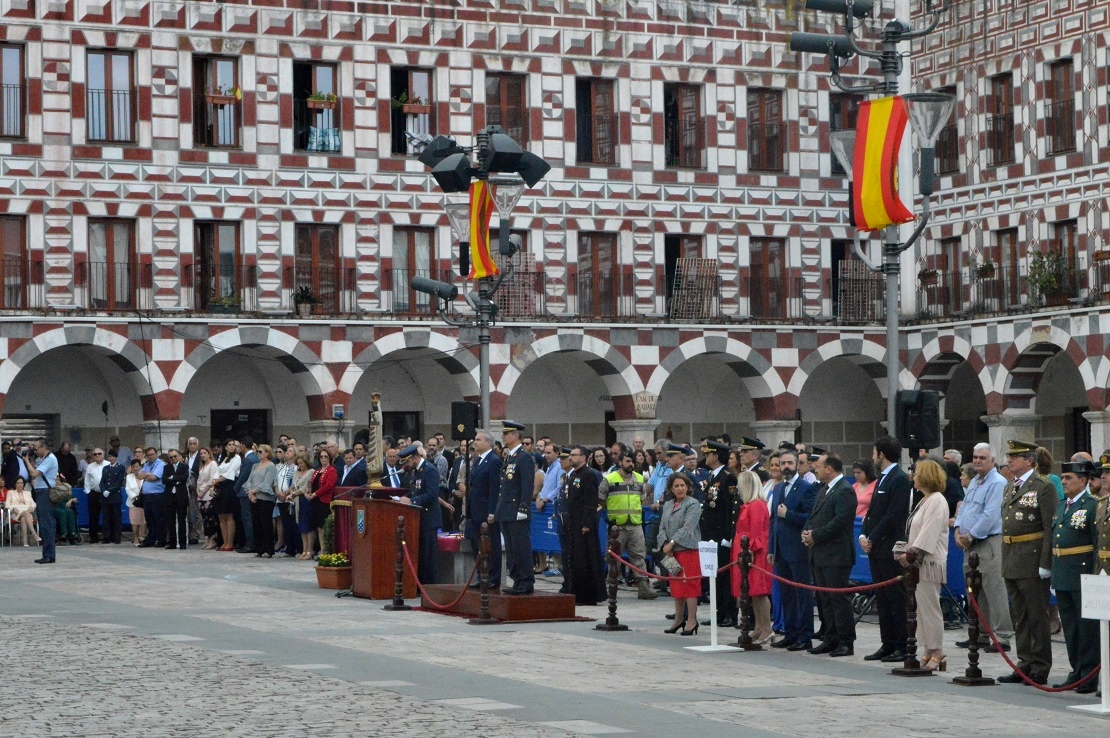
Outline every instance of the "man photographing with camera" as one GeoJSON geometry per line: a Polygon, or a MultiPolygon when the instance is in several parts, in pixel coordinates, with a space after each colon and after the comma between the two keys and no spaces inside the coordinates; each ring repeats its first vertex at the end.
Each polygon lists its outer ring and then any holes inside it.
{"type": "Polygon", "coordinates": [[[39,531],[42,541],[42,556],[34,562],[40,564],[51,564],[55,562],[56,526],[52,506],[49,500],[49,491],[56,484],[58,473],[57,459],[49,450],[43,438],[39,438],[34,441],[34,452],[29,449],[24,451],[24,458],[32,479],[32,491],[36,506],[36,512],[39,522],[39,531]]]}

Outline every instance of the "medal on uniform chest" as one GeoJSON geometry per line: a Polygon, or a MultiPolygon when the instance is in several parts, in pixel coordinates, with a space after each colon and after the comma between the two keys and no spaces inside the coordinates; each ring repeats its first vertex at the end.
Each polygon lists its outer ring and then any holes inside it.
{"type": "Polygon", "coordinates": [[[1086,526],[1087,518],[1087,509],[1080,509],[1072,514],[1070,520],[1070,526],[1074,529],[1080,529],[1086,526]]]}
{"type": "Polygon", "coordinates": [[[422,480],[418,479],[414,480],[413,484],[414,488],[418,489],[422,488],[422,480]]]}
{"type": "Polygon", "coordinates": [[[506,478],[511,481],[515,475],[515,464],[509,464],[506,468],[506,478]]]}
{"type": "Polygon", "coordinates": [[[580,488],[581,481],[579,479],[575,479],[573,482],[573,486],[576,488],[580,488]]]}
{"type": "Polygon", "coordinates": [[[1038,505],[1037,493],[1034,491],[1030,491],[1023,494],[1022,495],[1019,501],[1019,505],[1026,507],[1037,507],[1038,505]]]}
{"type": "Polygon", "coordinates": [[[1024,519],[1024,514],[1022,511],[1018,511],[1014,514],[1015,520],[1019,521],[1023,521],[1024,519]]]}

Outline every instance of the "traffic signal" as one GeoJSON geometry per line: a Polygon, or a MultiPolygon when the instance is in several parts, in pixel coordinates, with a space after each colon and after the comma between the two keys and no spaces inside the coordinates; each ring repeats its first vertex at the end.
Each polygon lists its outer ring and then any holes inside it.
{"type": "Polygon", "coordinates": [[[932,449],[941,446],[939,408],[939,392],[927,390],[898,390],[896,397],[896,437],[906,449],[932,449]]]}

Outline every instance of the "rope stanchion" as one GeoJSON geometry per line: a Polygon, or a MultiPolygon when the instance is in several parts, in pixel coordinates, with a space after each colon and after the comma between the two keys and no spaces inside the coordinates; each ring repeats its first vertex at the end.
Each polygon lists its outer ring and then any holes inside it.
{"type": "Polygon", "coordinates": [[[617,533],[616,526],[610,526],[609,531],[608,545],[609,563],[607,582],[609,603],[608,608],[608,616],[604,623],[599,623],[595,626],[596,630],[609,632],[628,631],[628,626],[620,623],[617,614],[617,594],[621,563],[621,547],[617,533]]]}
{"type": "Polygon", "coordinates": [[[498,623],[500,621],[491,617],[489,606],[489,560],[491,548],[488,523],[484,522],[481,525],[478,557],[475,561],[479,571],[480,609],[478,617],[469,619],[469,624],[478,625],[486,625],[498,623]]]}
{"type": "Polygon", "coordinates": [[[916,591],[920,573],[919,565],[916,552],[911,549],[905,552],[907,568],[904,581],[907,592],[907,603],[906,607],[907,629],[906,657],[902,667],[893,669],[890,674],[898,676],[909,677],[932,676],[933,672],[922,667],[917,657],[917,604],[916,591]]]}
{"type": "Polygon", "coordinates": [[[404,554],[405,520],[404,516],[398,516],[396,536],[395,588],[393,601],[388,605],[383,606],[383,610],[392,611],[409,611],[413,608],[405,603],[403,595],[403,575],[404,571],[403,560],[404,554]]]}
{"type": "Polygon", "coordinates": [[[749,617],[751,602],[749,577],[752,566],[753,557],[750,547],[750,538],[745,534],[741,539],[741,544],[737,559],[740,571],[740,588],[739,609],[741,634],[735,646],[745,651],[763,651],[762,645],[754,642],[751,636],[751,625],[749,617]]]}
{"type": "MultiPolygon", "coordinates": [[[[964,676],[952,678],[951,683],[963,686],[988,686],[996,684],[995,679],[988,677],[984,677],[979,664],[979,642],[981,619],[977,612],[969,613],[968,624],[969,647],[968,652],[968,664],[964,676]]],[[[977,552],[971,552],[968,557],[968,564],[969,568],[966,578],[969,600],[973,603],[982,589],[982,575],[979,569],[979,556],[977,552]]]]}
{"type": "Polygon", "coordinates": [[[786,585],[814,592],[850,594],[870,591],[893,585],[904,580],[905,574],[881,582],[844,588],[823,587],[796,582],[774,574],[773,572],[760,566],[753,566],[754,569],[768,575],[774,580],[786,585]]]}
{"type": "MultiPolygon", "coordinates": [[[[1098,665],[1088,674],[1072,683],[1057,687],[1049,687],[1038,684],[1021,671],[1002,648],[996,636],[987,624],[984,628],[990,638],[995,649],[1013,671],[1022,679],[1024,683],[1035,688],[1040,691],[1051,693],[1059,693],[1073,690],[1093,679],[1101,672],[1102,664],[1098,665]]],[[[982,615],[977,602],[977,598],[969,594],[970,603],[977,619],[982,620],[982,615]]]]}
{"type": "MultiPolygon", "coordinates": [[[[470,583],[473,579],[477,571],[478,561],[476,560],[475,565],[467,579],[459,596],[454,600],[446,604],[440,604],[435,602],[418,578],[416,581],[417,587],[424,600],[426,600],[428,605],[434,609],[441,610],[447,610],[452,608],[462,601],[466,594],[470,583]]],[[[413,563],[407,547],[407,544],[403,542],[402,547],[404,559],[414,577],[417,576],[415,567],[413,563]]]]}

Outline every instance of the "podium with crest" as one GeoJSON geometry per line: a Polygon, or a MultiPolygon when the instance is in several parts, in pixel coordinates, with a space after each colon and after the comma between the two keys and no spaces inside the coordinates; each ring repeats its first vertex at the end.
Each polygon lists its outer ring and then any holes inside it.
{"type": "MultiPolygon", "coordinates": [[[[351,500],[350,531],[350,559],[352,570],[352,593],[357,597],[372,599],[391,599],[394,595],[396,567],[396,534],[399,517],[403,517],[407,547],[414,568],[418,566],[420,509],[391,499],[383,495],[404,494],[404,490],[379,488],[372,490],[375,496],[351,500]]],[[[415,578],[406,564],[402,581],[404,599],[415,598],[417,593],[415,578]]]]}

